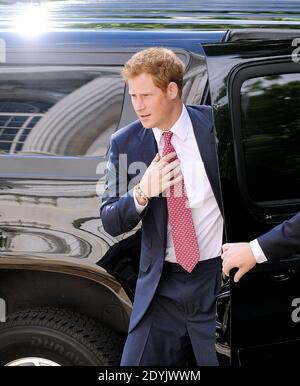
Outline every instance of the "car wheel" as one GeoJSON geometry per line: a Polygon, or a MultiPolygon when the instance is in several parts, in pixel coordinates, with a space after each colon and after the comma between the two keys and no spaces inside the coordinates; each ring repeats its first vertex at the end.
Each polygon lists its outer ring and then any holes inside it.
{"type": "Polygon", "coordinates": [[[87,317],[64,309],[46,308],[41,308],[17,312],[7,317],[6,323],[0,323],[0,365],[17,366],[64,366],[68,365],[79,366],[91,365],[98,366],[103,366],[118,365],[120,361],[120,357],[123,345],[122,339],[115,333],[104,326],[87,317]]]}

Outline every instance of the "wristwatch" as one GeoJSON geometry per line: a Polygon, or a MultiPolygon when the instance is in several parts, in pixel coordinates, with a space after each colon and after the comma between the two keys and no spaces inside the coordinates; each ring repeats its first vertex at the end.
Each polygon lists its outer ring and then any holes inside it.
{"type": "Polygon", "coordinates": [[[134,188],[136,194],[144,201],[145,201],[145,205],[148,204],[149,200],[149,198],[142,190],[140,186],[140,183],[139,183],[135,186],[135,190],[134,188]]]}

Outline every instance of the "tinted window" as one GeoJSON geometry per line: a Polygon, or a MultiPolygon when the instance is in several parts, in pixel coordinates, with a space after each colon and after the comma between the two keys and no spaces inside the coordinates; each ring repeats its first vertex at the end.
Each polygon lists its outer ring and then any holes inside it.
{"type": "Polygon", "coordinates": [[[300,78],[300,74],[282,74],[249,79],[243,83],[241,90],[242,128],[242,135],[246,167],[246,172],[249,195],[256,201],[267,201],[293,199],[300,198],[300,78]]]}
{"type": "Polygon", "coordinates": [[[124,83],[117,68],[69,67],[28,67],[20,69],[14,68],[1,68],[0,79],[0,154],[12,154],[64,156],[104,156],[108,148],[111,134],[116,130],[120,119],[124,89],[124,83]]]}

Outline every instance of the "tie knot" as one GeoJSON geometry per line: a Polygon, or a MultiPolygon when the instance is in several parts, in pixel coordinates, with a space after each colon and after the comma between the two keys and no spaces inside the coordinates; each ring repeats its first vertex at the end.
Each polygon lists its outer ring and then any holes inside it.
{"type": "Polygon", "coordinates": [[[169,145],[171,144],[171,140],[173,133],[170,131],[166,132],[163,133],[165,145],[169,145]]]}

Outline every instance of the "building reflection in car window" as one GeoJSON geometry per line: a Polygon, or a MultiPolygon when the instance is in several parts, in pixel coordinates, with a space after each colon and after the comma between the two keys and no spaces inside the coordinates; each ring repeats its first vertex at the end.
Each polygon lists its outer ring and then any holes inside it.
{"type": "Polygon", "coordinates": [[[118,128],[122,107],[125,84],[120,75],[120,69],[109,67],[104,68],[63,66],[50,67],[1,68],[0,81],[0,154],[71,156],[105,156],[110,140],[111,134],[118,128]]]}

